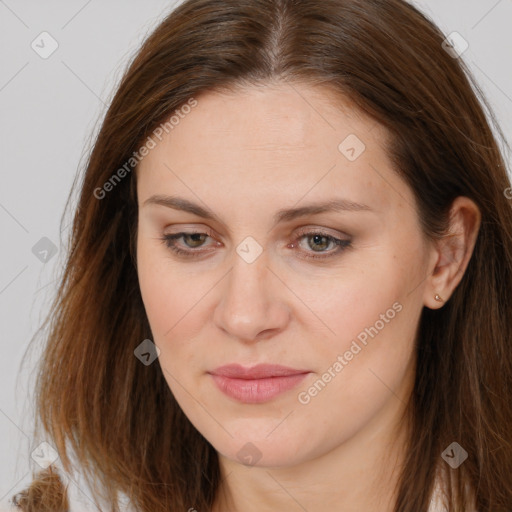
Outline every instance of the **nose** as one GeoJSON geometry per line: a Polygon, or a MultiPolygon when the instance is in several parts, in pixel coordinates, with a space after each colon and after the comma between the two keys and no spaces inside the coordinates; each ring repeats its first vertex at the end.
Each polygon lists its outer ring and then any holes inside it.
{"type": "Polygon", "coordinates": [[[268,266],[264,253],[255,261],[249,264],[236,254],[232,268],[224,280],[224,285],[220,287],[218,291],[220,298],[214,312],[214,323],[232,338],[248,343],[254,342],[271,337],[282,331],[290,320],[290,308],[286,299],[286,288],[281,281],[268,266]]]}

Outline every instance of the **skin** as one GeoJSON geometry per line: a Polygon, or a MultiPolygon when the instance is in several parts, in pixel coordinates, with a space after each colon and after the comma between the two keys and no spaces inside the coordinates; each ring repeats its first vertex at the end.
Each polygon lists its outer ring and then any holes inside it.
{"type": "Polygon", "coordinates": [[[478,209],[468,198],[458,197],[452,208],[452,236],[435,243],[428,241],[421,231],[413,193],[393,169],[385,151],[388,137],[385,129],[324,89],[302,84],[275,84],[243,89],[227,94],[208,92],[197,97],[198,105],[144,158],[136,172],[139,207],[137,258],[140,288],[165,378],[186,416],[218,452],[223,480],[213,510],[255,512],[282,510],[391,511],[407,431],[402,416],[415,376],[413,344],[423,307],[439,308],[444,305],[433,298],[437,292],[446,301],[461,279],[471,254],[480,220],[478,209]],[[298,386],[262,404],[245,404],[223,395],[207,372],[230,362],[250,366],[266,361],[312,372],[298,386]],[[374,325],[397,302],[402,308],[362,348],[325,387],[305,405],[298,400],[299,393],[308,390],[349,348],[359,334],[374,325]],[[273,225],[276,211],[340,197],[369,206],[370,210],[329,212],[309,215],[273,225]],[[182,197],[213,211],[218,221],[146,201],[157,194],[182,197]],[[162,240],[164,234],[184,232],[207,233],[199,240],[187,237],[176,240],[177,247],[201,254],[195,259],[176,255],[162,240]],[[367,148],[352,162],[337,147],[349,134],[355,134],[367,148]],[[250,235],[264,251],[250,264],[235,249],[250,235]],[[243,465],[237,454],[250,441],[260,457],[255,463],[243,465]],[[302,234],[319,232],[352,242],[340,251],[325,239],[302,234]],[[332,256],[316,260],[306,256],[327,254],[332,256]]]}

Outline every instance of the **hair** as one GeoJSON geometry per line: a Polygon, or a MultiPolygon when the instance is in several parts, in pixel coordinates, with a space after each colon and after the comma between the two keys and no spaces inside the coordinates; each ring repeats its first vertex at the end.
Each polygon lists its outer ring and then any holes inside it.
{"type": "MultiPolygon", "coordinates": [[[[284,82],[325,86],[389,130],[388,151],[395,169],[415,194],[422,232],[432,241],[448,234],[450,205],[457,196],[470,197],[480,209],[482,220],[474,250],[463,278],[444,307],[436,311],[424,307],[417,336],[415,385],[406,409],[410,432],[396,493],[395,512],[426,512],[435,487],[436,469],[440,467],[447,485],[447,503],[450,511],[469,510],[466,488],[471,488],[479,512],[510,510],[512,506],[512,343],[512,206],[505,193],[511,183],[497,138],[506,143],[491,108],[463,61],[443,50],[443,32],[415,7],[401,0],[188,0],[176,7],[146,39],[118,86],[87,162],[73,222],[65,268],[47,320],[49,329],[36,387],[37,427],[54,441],[65,471],[71,471],[75,457],[95,494],[116,511],[124,494],[138,511],[210,510],[220,486],[220,471],[216,450],[194,427],[177,404],[158,364],[143,366],[133,353],[142,340],[152,337],[138,285],[135,247],[138,214],[135,173],[128,172],[100,199],[98,192],[171,114],[192,99],[207,91],[235,92],[245,87],[284,82]],[[441,452],[455,440],[470,454],[457,470],[441,462],[441,452]]],[[[42,495],[54,494],[58,502],[63,491],[40,476],[16,503],[23,511],[67,510],[42,495]]]]}

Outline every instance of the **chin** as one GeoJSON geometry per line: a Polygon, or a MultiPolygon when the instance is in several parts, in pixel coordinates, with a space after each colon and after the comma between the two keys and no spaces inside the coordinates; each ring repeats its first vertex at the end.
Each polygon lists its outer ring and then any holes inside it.
{"type": "Polygon", "coordinates": [[[283,430],[281,437],[275,433],[269,434],[275,426],[259,434],[236,436],[228,441],[220,444],[211,443],[220,454],[236,463],[242,464],[246,466],[263,467],[282,467],[299,464],[308,458],[308,453],[312,453],[314,448],[304,444],[304,436],[300,436],[297,432],[293,433],[288,433],[283,430]]]}

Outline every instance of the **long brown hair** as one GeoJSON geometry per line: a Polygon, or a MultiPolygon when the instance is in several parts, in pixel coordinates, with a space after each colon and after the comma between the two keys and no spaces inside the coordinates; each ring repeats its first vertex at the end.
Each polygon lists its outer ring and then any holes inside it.
{"type": "MultiPolygon", "coordinates": [[[[149,36],[123,78],[107,113],[85,169],[71,235],[69,254],[56,300],[49,315],[49,335],[37,382],[37,408],[41,430],[54,442],[66,471],[72,470],[72,453],[97,497],[117,511],[119,493],[124,494],[139,511],[210,510],[221,480],[216,450],[200,435],[176,403],[158,364],[144,366],[134,355],[134,349],[151,334],[139,291],[134,246],[137,222],[136,175],[127,164],[157,126],[193,98],[208,90],[236,91],[237,87],[274,81],[321,84],[335,90],[389,130],[392,140],[388,150],[396,169],[415,193],[425,235],[435,239],[446,234],[449,206],[458,195],[471,198],[480,208],[483,220],[471,260],[462,281],[442,310],[424,308],[419,327],[416,381],[408,408],[411,433],[397,492],[396,512],[426,512],[434,486],[436,468],[441,466],[449,486],[449,510],[467,510],[464,488],[473,488],[479,512],[510,510],[512,506],[512,266],[512,207],[505,194],[510,182],[496,136],[505,141],[486,101],[461,59],[454,58],[443,48],[443,33],[414,7],[401,0],[189,0],[177,7],[149,36]],[[470,454],[458,469],[452,469],[441,460],[441,452],[455,440],[470,454]],[[125,165],[122,179],[111,179],[125,165]]],[[[42,510],[34,500],[20,499],[36,495],[27,491],[16,498],[22,510],[42,510]]]]}

